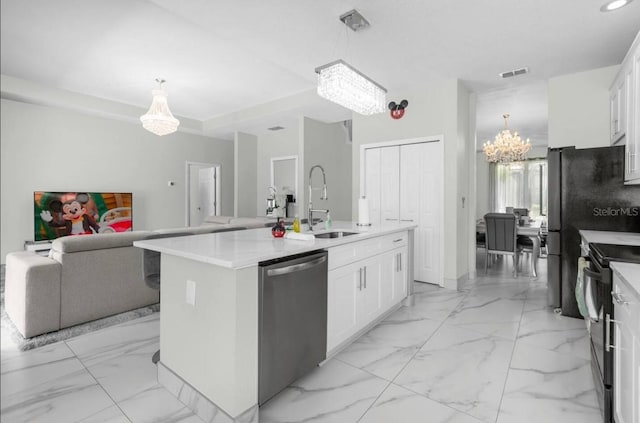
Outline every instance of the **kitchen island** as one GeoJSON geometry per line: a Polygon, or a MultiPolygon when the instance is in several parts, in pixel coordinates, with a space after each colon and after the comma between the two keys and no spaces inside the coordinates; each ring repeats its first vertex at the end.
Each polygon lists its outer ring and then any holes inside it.
{"type": "MultiPolygon", "coordinates": [[[[259,329],[258,306],[258,267],[260,262],[326,249],[329,253],[328,339],[332,339],[329,354],[346,345],[411,293],[413,245],[412,236],[415,225],[403,223],[366,227],[344,222],[334,222],[332,231],[350,231],[353,235],[329,239],[300,240],[273,238],[269,228],[140,241],[133,243],[138,247],[161,252],[161,307],[160,340],[161,360],[158,364],[158,381],[207,422],[258,422],[258,349],[259,329]],[[378,293],[387,292],[382,284],[391,278],[396,285],[389,288],[389,300],[381,297],[374,301],[379,307],[365,313],[342,311],[352,303],[332,301],[332,296],[357,292],[354,287],[342,292],[335,292],[335,288],[351,283],[353,278],[338,270],[350,270],[349,266],[370,265],[379,262],[376,268],[382,283],[375,285],[378,293]],[[360,315],[349,330],[340,332],[346,325],[335,319],[360,315]],[[398,277],[388,278],[391,274],[402,275],[401,285],[398,277]],[[369,321],[362,321],[364,315],[369,321]]],[[[354,308],[361,302],[354,298],[354,308]]]]}

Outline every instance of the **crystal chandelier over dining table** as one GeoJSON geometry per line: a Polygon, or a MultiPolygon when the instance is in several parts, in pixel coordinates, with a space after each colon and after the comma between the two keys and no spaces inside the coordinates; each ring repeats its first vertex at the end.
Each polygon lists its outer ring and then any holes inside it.
{"type": "Polygon", "coordinates": [[[497,134],[493,142],[486,141],[483,146],[483,151],[488,162],[499,163],[505,163],[517,161],[521,161],[526,159],[526,155],[531,148],[530,140],[523,141],[516,131],[512,134],[508,127],[508,122],[509,114],[504,114],[505,126],[503,130],[497,134]]]}

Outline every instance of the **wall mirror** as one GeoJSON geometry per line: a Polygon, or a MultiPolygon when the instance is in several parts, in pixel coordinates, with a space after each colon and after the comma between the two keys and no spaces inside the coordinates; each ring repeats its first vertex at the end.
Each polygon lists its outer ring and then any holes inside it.
{"type": "Polygon", "coordinates": [[[285,196],[288,194],[293,194],[297,202],[298,195],[298,155],[294,156],[278,157],[271,158],[271,173],[270,186],[275,187],[277,190],[278,196],[285,196]]]}

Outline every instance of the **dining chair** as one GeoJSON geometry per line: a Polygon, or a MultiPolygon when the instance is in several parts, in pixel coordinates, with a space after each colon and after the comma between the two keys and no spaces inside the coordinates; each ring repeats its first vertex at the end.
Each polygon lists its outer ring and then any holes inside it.
{"type": "Polygon", "coordinates": [[[527,236],[521,235],[517,237],[517,245],[519,254],[524,253],[528,254],[531,267],[533,266],[533,253],[534,245],[532,239],[527,236]]]}
{"type": "Polygon", "coordinates": [[[488,213],[484,216],[486,231],[486,250],[485,275],[488,271],[488,267],[489,257],[496,255],[509,255],[513,257],[514,269],[514,274],[517,278],[517,268],[519,251],[519,247],[517,241],[517,216],[511,213],[488,213]]]}

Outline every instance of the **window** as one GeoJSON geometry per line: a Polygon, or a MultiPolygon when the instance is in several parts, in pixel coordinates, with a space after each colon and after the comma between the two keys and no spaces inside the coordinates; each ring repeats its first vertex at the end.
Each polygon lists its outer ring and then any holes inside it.
{"type": "Polygon", "coordinates": [[[502,164],[492,164],[490,168],[492,182],[491,209],[498,212],[505,212],[507,207],[522,208],[528,208],[530,216],[535,217],[547,214],[547,159],[533,159],[525,161],[502,164]]]}

